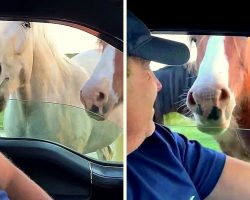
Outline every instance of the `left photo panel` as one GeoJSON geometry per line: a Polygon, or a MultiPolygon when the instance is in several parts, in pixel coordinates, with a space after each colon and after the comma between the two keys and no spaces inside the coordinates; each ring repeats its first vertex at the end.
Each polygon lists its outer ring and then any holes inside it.
{"type": "Polygon", "coordinates": [[[112,1],[108,0],[79,0],[66,1],[56,0],[52,1],[46,0],[39,3],[32,1],[22,1],[15,0],[3,4],[0,9],[0,178],[0,199],[45,199],[81,200],[86,199],[123,199],[123,168],[124,160],[123,153],[125,136],[123,126],[124,107],[123,100],[124,85],[123,46],[123,0],[112,1]]]}

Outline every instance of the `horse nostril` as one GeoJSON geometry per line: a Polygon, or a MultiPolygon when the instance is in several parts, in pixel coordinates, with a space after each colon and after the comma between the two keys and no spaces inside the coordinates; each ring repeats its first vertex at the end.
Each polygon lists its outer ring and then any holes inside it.
{"type": "Polygon", "coordinates": [[[229,98],[229,94],[228,90],[224,89],[222,89],[221,92],[219,99],[219,100],[223,101],[221,100],[225,100],[229,98]]]}
{"type": "Polygon", "coordinates": [[[195,100],[193,96],[193,92],[190,92],[188,95],[188,101],[190,105],[196,105],[196,104],[195,100]]]}
{"type": "Polygon", "coordinates": [[[97,101],[103,101],[105,98],[105,94],[103,92],[99,92],[98,96],[97,97],[97,101]]]}
{"type": "Polygon", "coordinates": [[[99,112],[99,108],[95,105],[93,105],[90,109],[90,111],[94,113],[98,113],[99,112]]]}

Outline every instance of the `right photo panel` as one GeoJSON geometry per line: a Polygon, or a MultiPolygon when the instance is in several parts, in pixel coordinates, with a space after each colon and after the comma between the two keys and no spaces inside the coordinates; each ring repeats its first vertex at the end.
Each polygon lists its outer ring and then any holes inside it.
{"type": "Polygon", "coordinates": [[[127,18],[127,150],[127,200],[150,199],[178,200],[219,199],[250,199],[250,191],[247,183],[250,179],[250,121],[248,115],[250,111],[250,78],[248,74],[250,65],[250,43],[249,34],[244,32],[239,33],[225,30],[224,27],[208,26],[206,30],[199,27],[191,31],[188,25],[168,23],[167,16],[165,21],[156,17],[151,13],[139,9],[133,1],[128,1],[127,18]]]}

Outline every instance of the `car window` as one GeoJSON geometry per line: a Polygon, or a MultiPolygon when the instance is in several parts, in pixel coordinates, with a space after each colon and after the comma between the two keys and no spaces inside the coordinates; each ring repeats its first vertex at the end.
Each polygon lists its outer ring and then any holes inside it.
{"type": "Polygon", "coordinates": [[[0,117],[1,137],[28,138],[47,140],[64,146],[69,149],[94,159],[109,162],[122,162],[123,140],[123,132],[121,120],[123,113],[123,105],[118,102],[119,95],[116,95],[117,98],[115,104],[112,94],[116,92],[113,88],[115,82],[117,87],[122,89],[124,83],[112,81],[115,70],[113,61],[118,50],[107,43],[98,38],[100,34],[88,28],[84,31],[64,25],[24,21],[0,21],[0,50],[1,58],[0,93],[1,103],[0,107],[1,111],[0,117]],[[105,79],[104,83],[98,81],[100,76],[105,79]],[[102,108],[100,108],[102,96],[106,104],[103,103],[102,108]],[[97,101],[97,104],[89,105],[91,101],[97,101]],[[84,88],[85,83],[88,83],[88,87],[84,88]],[[106,50],[108,44],[110,51],[106,50]],[[109,66],[104,69],[105,64],[109,66]],[[97,70],[95,66],[99,66],[97,70]],[[104,85],[104,89],[100,86],[104,85]],[[84,97],[80,96],[84,93],[84,97]]]}

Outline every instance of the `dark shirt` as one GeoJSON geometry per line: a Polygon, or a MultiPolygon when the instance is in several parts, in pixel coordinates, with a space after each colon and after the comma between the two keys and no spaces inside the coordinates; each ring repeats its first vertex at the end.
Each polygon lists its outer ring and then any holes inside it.
{"type": "Polygon", "coordinates": [[[178,112],[183,114],[188,113],[186,107],[186,98],[188,90],[190,89],[196,78],[196,72],[190,72],[184,64],[179,66],[167,66],[158,70],[154,72],[156,76],[162,85],[162,89],[157,93],[157,98],[154,105],[155,112],[154,121],[158,123],[164,124],[163,119],[163,115],[164,115],[170,112],[178,112]]]}
{"type": "Polygon", "coordinates": [[[224,167],[225,161],[225,155],[210,149],[203,147],[196,141],[190,141],[183,136],[172,132],[168,128],[156,124],[156,129],[153,135],[147,138],[138,149],[127,156],[127,196],[129,200],[182,200],[197,200],[206,198],[216,185],[224,167]]]}

